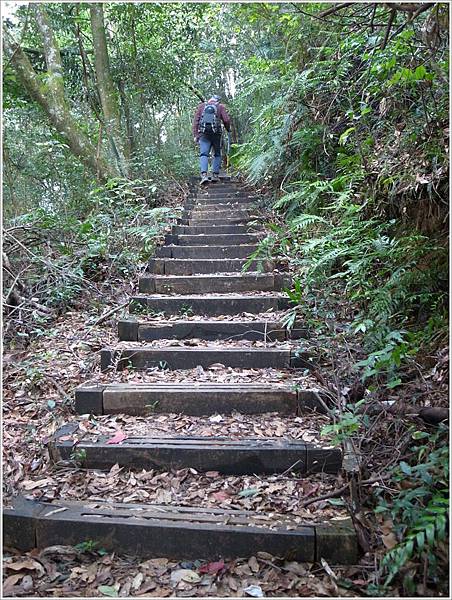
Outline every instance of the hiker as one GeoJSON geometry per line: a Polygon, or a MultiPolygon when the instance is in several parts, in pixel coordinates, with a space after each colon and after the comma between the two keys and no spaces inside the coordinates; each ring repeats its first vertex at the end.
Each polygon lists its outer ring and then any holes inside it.
{"type": "Polygon", "coordinates": [[[214,147],[214,156],[212,168],[213,173],[211,181],[216,184],[219,180],[219,174],[221,162],[221,148],[222,122],[229,133],[230,129],[230,117],[223,104],[220,103],[221,98],[217,95],[213,95],[207,102],[203,102],[198,106],[193,123],[193,131],[194,141],[200,145],[200,161],[201,179],[200,184],[205,186],[209,181],[207,174],[208,170],[208,159],[211,148],[214,147]]]}

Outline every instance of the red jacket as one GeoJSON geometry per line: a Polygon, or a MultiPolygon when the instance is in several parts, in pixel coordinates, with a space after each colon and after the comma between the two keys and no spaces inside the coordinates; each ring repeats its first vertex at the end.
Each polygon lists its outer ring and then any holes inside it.
{"type": "MultiPolygon", "coordinates": [[[[223,104],[217,102],[218,110],[218,114],[224,125],[226,130],[230,132],[230,128],[231,122],[230,117],[225,108],[223,104]]],[[[198,107],[194,118],[193,127],[193,136],[198,139],[200,134],[199,135],[198,128],[200,119],[205,106],[207,103],[205,102],[201,102],[198,107]]],[[[209,103],[214,104],[214,101],[209,103]]]]}

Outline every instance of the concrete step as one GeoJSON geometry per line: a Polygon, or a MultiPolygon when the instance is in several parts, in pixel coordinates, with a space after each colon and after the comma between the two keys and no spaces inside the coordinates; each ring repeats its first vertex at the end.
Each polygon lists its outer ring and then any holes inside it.
{"type": "Polygon", "coordinates": [[[148,416],[152,414],[173,413],[199,416],[217,414],[230,414],[236,411],[245,414],[259,414],[274,412],[284,415],[293,415],[306,411],[323,412],[317,391],[308,389],[295,389],[291,386],[285,386],[270,384],[261,385],[246,383],[225,384],[217,383],[154,383],[139,383],[83,384],[75,389],[75,410],[77,414],[124,414],[138,416],[148,416]]]}
{"type": "MultiPolygon", "coordinates": [[[[214,211],[202,210],[197,208],[185,212],[187,213],[181,217],[184,218],[198,218],[207,219],[218,218],[222,219],[229,218],[250,218],[251,212],[250,210],[236,209],[231,209],[214,211]]],[[[257,218],[256,214],[253,218],[257,218]]]]}
{"type": "Polygon", "coordinates": [[[192,212],[185,215],[183,214],[179,217],[183,220],[187,219],[191,222],[198,221],[210,221],[214,222],[223,221],[235,221],[233,222],[241,221],[245,223],[252,221],[258,220],[259,217],[256,215],[252,215],[244,212],[238,213],[227,212],[223,213],[216,213],[212,212],[208,213],[198,213],[192,212]]]}
{"type": "Polygon", "coordinates": [[[246,194],[217,194],[209,196],[202,195],[194,196],[191,198],[187,198],[187,202],[196,202],[200,204],[223,204],[227,202],[256,202],[257,200],[256,196],[250,196],[246,194]]]}
{"type": "Polygon", "coordinates": [[[199,197],[186,199],[185,207],[189,208],[193,205],[202,207],[205,206],[214,209],[215,206],[221,207],[225,205],[240,206],[250,208],[256,204],[259,201],[254,197],[240,196],[242,197],[232,196],[227,198],[223,197],[199,197]]]}
{"type": "Polygon", "coordinates": [[[139,280],[139,292],[143,294],[151,294],[155,293],[166,294],[223,293],[230,293],[256,291],[272,291],[281,289],[280,279],[271,273],[252,273],[238,274],[230,273],[232,274],[217,275],[212,276],[211,274],[203,275],[156,275],[142,276],[139,280]]]}
{"type": "MultiPolygon", "coordinates": [[[[235,197],[249,197],[253,194],[241,188],[222,188],[214,189],[210,188],[205,191],[203,190],[198,190],[196,194],[193,194],[194,197],[201,198],[215,198],[222,197],[226,198],[235,197]]],[[[253,196],[256,197],[256,194],[253,196]]]]}
{"type": "Polygon", "coordinates": [[[245,312],[253,314],[274,311],[287,310],[290,305],[289,299],[273,294],[252,296],[232,294],[227,296],[185,295],[169,297],[164,296],[138,295],[132,296],[129,308],[130,313],[135,313],[145,314],[150,312],[155,313],[163,313],[169,315],[182,314],[191,314],[211,316],[220,315],[235,315],[245,312]]]}
{"type": "Polygon", "coordinates": [[[195,213],[191,213],[186,215],[181,214],[180,219],[187,219],[191,222],[196,221],[212,221],[210,222],[226,221],[235,222],[240,221],[246,224],[251,221],[255,221],[259,219],[258,215],[253,215],[245,213],[239,213],[233,214],[232,212],[218,213],[211,212],[209,213],[195,213]]]}
{"type": "MultiPolygon", "coordinates": [[[[246,259],[151,259],[148,264],[148,269],[151,273],[159,275],[178,275],[211,274],[231,272],[241,272],[247,261],[246,259]]],[[[248,270],[257,272],[272,271],[275,265],[270,261],[253,261],[248,270]]]]}
{"type": "Polygon", "coordinates": [[[188,201],[184,204],[184,210],[190,210],[196,208],[203,209],[201,210],[217,211],[233,209],[241,209],[241,208],[249,210],[253,209],[255,204],[255,200],[248,199],[244,199],[240,201],[232,200],[228,202],[220,203],[204,203],[200,202],[188,201]]]}
{"type": "Polygon", "coordinates": [[[207,186],[197,186],[193,189],[193,193],[211,193],[221,191],[233,192],[242,191],[247,191],[247,189],[241,184],[237,182],[226,181],[219,184],[211,184],[207,186]]]}
{"type": "MultiPolygon", "coordinates": [[[[251,245],[225,246],[201,245],[191,246],[161,246],[156,249],[155,256],[158,257],[184,259],[193,258],[197,259],[208,258],[216,259],[223,258],[248,258],[251,254],[257,250],[257,245],[251,245]]],[[[205,233],[201,231],[195,231],[194,234],[205,233]]],[[[212,228],[204,228],[210,231],[212,228]]],[[[188,227],[186,229],[192,229],[188,227]]],[[[220,230],[218,233],[221,234],[220,230]]]]}
{"type": "Polygon", "coordinates": [[[243,194],[250,195],[254,193],[256,196],[256,192],[242,186],[234,185],[222,185],[224,186],[211,187],[213,186],[195,188],[191,190],[190,195],[199,196],[213,195],[224,194],[243,194]]]}
{"type": "Polygon", "coordinates": [[[244,244],[248,245],[258,243],[262,236],[255,234],[241,234],[205,235],[201,234],[197,235],[179,235],[175,236],[170,234],[165,236],[165,244],[168,245],[175,244],[173,245],[192,246],[202,245],[223,246],[234,246],[244,244]]]}
{"type": "Polygon", "coordinates": [[[295,440],[284,440],[280,438],[253,438],[233,440],[223,437],[184,436],[172,437],[129,437],[116,446],[106,442],[113,436],[99,436],[96,441],[68,440],[62,432],[63,441],[56,436],[48,445],[53,462],[70,461],[74,451],[84,457],[80,459],[81,468],[109,470],[116,464],[122,467],[149,470],[153,469],[167,471],[174,469],[192,468],[200,472],[215,471],[227,475],[268,474],[292,471],[305,476],[314,473],[338,474],[342,466],[342,454],[340,448],[322,447],[295,440]]]}
{"type": "Polygon", "coordinates": [[[214,364],[220,363],[227,367],[247,369],[279,368],[283,369],[296,368],[308,368],[313,365],[306,353],[297,353],[289,349],[269,348],[230,347],[220,348],[214,346],[206,347],[164,347],[160,348],[137,345],[128,348],[105,348],[101,350],[101,371],[106,371],[111,368],[116,371],[120,371],[129,368],[140,370],[152,368],[162,368],[172,370],[183,370],[192,369],[198,366],[207,368],[214,364]]]}
{"type": "Polygon", "coordinates": [[[331,564],[347,563],[355,564],[357,560],[357,539],[350,520],[300,524],[300,518],[283,514],[270,515],[239,510],[147,504],[130,504],[95,501],[73,502],[58,500],[42,502],[20,498],[14,507],[3,509],[3,545],[25,551],[53,546],[75,546],[88,540],[98,547],[108,551],[146,557],[168,557],[172,559],[196,559],[215,560],[219,558],[229,558],[254,556],[261,551],[303,562],[314,563],[323,558],[331,564]]]}
{"type": "Polygon", "coordinates": [[[307,330],[302,328],[300,324],[295,324],[293,328],[289,331],[278,322],[260,321],[222,321],[192,320],[147,322],[130,319],[123,319],[118,322],[118,336],[120,341],[151,341],[161,339],[198,339],[209,340],[232,339],[236,340],[243,339],[261,341],[279,341],[302,338],[309,336],[307,330]]]}
{"type": "Polygon", "coordinates": [[[246,226],[251,222],[249,221],[255,219],[243,218],[228,218],[222,219],[214,217],[210,219],[202,219],[194,217],[190,217],[186,219],[181,219],[177,221],[177,224],[183,226],[200,226],[209,227],[226,226],[239,225],[246,226]]]}
{"type": "Polygon", "coordinates": [[[223,234],[243,234],[255,232],[257,228],[255,225],[232,224],[232,225],[188,225],[177,225],[172,227],[172,235],[193,235],[204,234],[208,235],[223,234]]]}

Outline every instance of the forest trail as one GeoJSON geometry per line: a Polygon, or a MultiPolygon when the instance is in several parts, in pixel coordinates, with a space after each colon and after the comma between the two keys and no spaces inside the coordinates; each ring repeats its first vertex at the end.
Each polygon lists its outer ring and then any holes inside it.
{"type": "MultiPolygon", "coordinates": [[[[295,325],[290,334],[280,325],[281,312],[289,307],[281,291],[288,281],[273,263],[251,264],[248,272],[241,271],[261,234],[255,200],[244,188],[226,178],[206,190],[195,188],[185,202],[184,213],[150,261],[147,275],[140,278],[139,293],[131,298],[130,317],[119,321],[119,344],[101,351],[102,382],[81,385],[75,392],[75,412],[94,415],[123,414],[145,417],[153,425],[162,414],[173,413],[203,416],[205,424],[221,421],[226,414],[256,415],[265,431],[266,415],[273,413],[295,417],[319,407],[315,391],[292,383],[230,383],[202,381],[203,369],[270,369],[292,371],[309,368],[311,357],[298,354],[292,341],[307,334],[301,326],[295,325]],[[190,384],[173,382],[105,382],[105,377],[126,369],[140,373],[159,366],[163,375],[173,370],[194,369],[200,376],[190,384]]],[[[109,551],[146,556],[209,560],[254,556],[259,551],[311,563],[324,559],[333,564],[354,564],[357,560],[357,543],[354,529],[344,510],[336,509],[325,519],[325,512],[279,511],[277,501],[271,509],[254,511],[227,508],[228,493],[218,487],[217,506],[203,505],[188,497],[181,507],[162,497],[160,504],[87,500],[38,502],[23,499],[4,511],[5,544],[22,550],[92,542],[109,551]]],[[[301,486],[314,477],[326,478],[337,475],[342,467],[342,450],[323,444],[279,437],[252,437],[239,431],[227,438],[193,430],[181,436],[177,429],[164,435],[117,432],[116,436],[86,436],[71,423],[59,429],[49,444],[54,461],[78,461],[83,468],[107,470],[114,468],[166,471],[185,469],[220,480],[226,475],[255,476],[296,473],[301,486]]],[[[259,494],[258,488],[246,487],[237,495],[251,499],[259,494]]]]}
{"type": "Polygon", "coordinates": [[[450,395],[449,385],[450,3],[314,2],[55,2],[2,2],[3,94],[3,495],[5,515],[4,597],[130,596],[449,597],[450,395]],[[200,102],[218,95],[231,119],[226,165],[244,184],[228,179],[204,189],[187,175],[201,172],[195,121],[200,102]]]}

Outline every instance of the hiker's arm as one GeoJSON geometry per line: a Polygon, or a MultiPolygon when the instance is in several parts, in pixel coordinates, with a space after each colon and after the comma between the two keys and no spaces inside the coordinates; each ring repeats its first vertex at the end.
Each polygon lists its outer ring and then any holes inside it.
{"type": "Polygon", "coordinates": [[[197,110],[194,118],[192,131],[193,133],[193,137],[196,139],[200,138],[199,137],[198,128],[200,119],[202,112],[203,106],[204,105],[200,104],[197,110]]]}
{"type": "Polygon", "coordinates": [[[220,108],[220,116],[224,124],[226,131],[230,131],[231,124],[231,120],[229,115],[223,105],[221,105],[220,108]]]}

